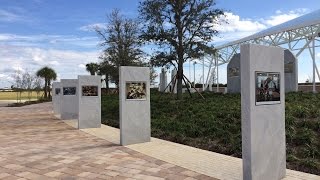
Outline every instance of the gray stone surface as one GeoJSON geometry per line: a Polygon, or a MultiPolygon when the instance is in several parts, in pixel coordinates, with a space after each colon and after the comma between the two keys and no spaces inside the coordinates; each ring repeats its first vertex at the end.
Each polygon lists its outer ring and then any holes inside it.
{"type": "Polygon", "coordinates": [[[67,120],[70,119],[76,119],[78,118],[79,106],[79,101],[78,96],[79,92],[78,85],[78,80],[76,79],[61,79],[61,87],[62,89],[61,94],[62,92],[61,99],[61,119],[67,120]],[[76,87],[76,94],[74,95],[63,95],[63,88],[65,87],[76,87]]]}
{"type": "Polygon", "coordinates": [[[240,74],[241,70],[240,63],[240,53],[238,53],[234,55],[230,61],[227,66],[227,89],[228,93],[240,93],[241,89],[241,79],[240,74]],[[238,73],[232,72],[234,71],[238,71],[238,73]]]}
{"type": "Polygon", "coordinates": [[[61,83],[59,82],[53,82],[52,85],[52,94],[53,110],[54,114],[60,114],[61,106],[61,98],[62,94],[61,83]],[[58,94],[56,94],[56,89],[60,89],[60,93],[58,94]]]}
{"type": "Polygon", "coordinates": [[[78,78],[78,82],[79,96],[78,94],[79,102],[79,115],[78,117],[79,129],[90,128],[100,128],[101,126],[101,76],[79,75],[78,78]],[[83,89],[81,89],[85,86],[97,86],[98,90],[98,96],[85,96],[83,93],[83,89]]]}
{"type": "Polygon", "coordinates": [[[121,66],[120,69],[120,91],[119,95],[120,103],[120,141],[121,145],[126,145],[146,142],[150,142],[151,132],[151,123],[150,118],[151,120],[150,109],[150,71],[148,67],[137,67],[121,66]],[[126,100],[126,82],[146,82],[146,100],[126,100]]]}
{"type": "MultiPolygon", "coordinates": [[[[289,51],[291,50],[285,50],[284,53],[284,59],[285,81],[285,92],[293,92],[298,91],[298,71],[297,60],[294,55],[289,51]]],[[[240,57],[240,53],[236,54],[235,54],[229,63],[227,67],[228,74],[227,75],[227,85],[228,93],[240,93],[241,89],[241,76],[240,57]],[[240,72],[239,76],[233,76],[230,72],[233,68],[233,70],[236,69],[238,68],[240,72]]]]}
{"type": "Polygon", "coordinates": [[[285,129],[285,109],[284,82],[284,78],[280,78],[280,88],[281,100],[280,104],[266,105],[255,106],[255,71],[276,72],[280,72],[280,77],[284,77],[284,53],[283,49],[275,47],[269,47],[258,45],[251,45],[247,44],[241,46],[241,104],[242,118],[241,122],[242,126],[242,147],[243,169],[243,179],[248,180],[277,180],[285,177],[286,165],[285,129]]]}
{"type": "Polygon", "coordinates": [[[298,90],[298,71],[297,60],[290,50],[285,50],[284,53],[284,62],[285,80],[285,92],[299,91],[298,90]]]}
{"type": "Polygon", "coordinates": [[[170,88],[170,92],[173,92],[175,95],[177,92],[177,79],[175,79],[175,75],[177,74],[177,70],[175,69],[173,69],[171,73],[171,78],[170,82],[171,80],[170,88]]]}
{"type": "MultiPolygon", "coordinates": [[[[160,79],[159,90],[160,92],[164,92],[166,87],[167,87],[167,75],[166,73],[167,73],[163,67],[161,70],[160,77],[159,75],[160,79]]],[[[168,88],[166,90],[167,92],[168,88]]]]}

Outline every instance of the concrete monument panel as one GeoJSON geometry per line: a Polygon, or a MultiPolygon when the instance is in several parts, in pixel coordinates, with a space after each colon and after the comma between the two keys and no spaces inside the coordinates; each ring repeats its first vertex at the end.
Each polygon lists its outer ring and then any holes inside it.
{"type": "Polygon", "coordinates": [[[290,50],[285,50],[284,53],[284,64],[285,82],[285,92],[292,92],[298,91],[298,71],[297,60],[290,50]]]}
{"type": "Polygon", "coordinates": [[[171,73],[171,81],[170,88],[170,92],[173,92],[175,95],[177,92],[177,78],[176,80],[177,70],[175,69],[173,69],[171,73]]]}
{"type": "MultiPolygon", "coordinates": [[[[297,60],[290,50],[285,50],[284,53],[284,68],[285,76],[284,74],[285,88],[285,92],[293,92],[298,91],[298,71],[297,60]]],[[[240,57],[240,53],[238,53],[233,56],[227,67],[227,85],[228,93],[240,93],[241,91],[241,74],[240,57]]]]}
{"type": "Polygon", "coordinates": [[[52,85],[52,96],[53,110],[54,114],[60,114],[61,106],[61,95],[62,97],[61,83],[59,82],[53,82],[52,85]]]}
{"type": "Polygon", "coordinates": [[[167,86],[167,77],[166,72],[164,68],[161,69],[160,78],[159,91],[162,92],[166,91],[165,90],[167,91],[168,89],[169,88],[165,89],[167,86]]]}
{"type": "Polygon", "coordinates": [[[151,132],[151,127],[150,102],[150,71],[148,67],[137,67],[121,66],[120,69],[120,91],[119,95],[120,103],[120,141],[121,145],[126,145],[146,142],[150,142],[151,132]]]}
{"type": "Polygon", "coordinates": [[[243,169],[243,179],[250,180],[277,180],[285,177],[286,167],[285,126],[285,105],[284,70],[284,49],[276,47],[269,47],[258,45],[245,44],[241,46],[241,89],[242,129],[242,147],[243,169]]]}
{"type": "Polygon", "coordinates": [[[79,122],[79,129],[90,128],[100,128],[101,126],[101,76],[79,75],[78,78],[78,85],[79,93],[78,97],[79,103],[79,114],[78,118],[79,122]]]}
{"type": "Polygon", "coordinates": [[[66,119],[64,120],[73,119],[77,119],[78,117],[79,107],[78,102],[79,104],[78,96],[79,92],[78,87],[78,80],[76,79],[61,79],[61,94],[62,92],[61,99],[61,119],[66,119]]]}
{"type": "Polygon", "coordinates": [[[241,78],[240,74],[241,70],[240,63],[240,53],[234,55],[229,63],[228,62],[227,69],[227,89],[228,93],[240,93],[241,89],[241,78]]]}

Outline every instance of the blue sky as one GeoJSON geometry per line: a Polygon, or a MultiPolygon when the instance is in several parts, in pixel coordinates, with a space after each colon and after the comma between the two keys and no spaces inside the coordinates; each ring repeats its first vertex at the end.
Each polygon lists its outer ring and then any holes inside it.
{"type": "MultiPolygon", "coordinates": [[[[118,8],[125,16],[132,17],[138,17],[138,10],[139,0],[46,0],[0,0],[0,87],[10,86],[12,79],[12,74],[17,70],[34,72],[43,66],[48,65],[55,69],[58,74],[58,78],[75,78],[80,74],[87,74],[83,66],[88,62],[97,61],[101,48],[98,46],[99,40],[95,33],[89,28],[96,25],[103,25],[106,21],[106,15],[110,13],[114,8],[118,8]]],[[[298,0],[270,0],[266,1],[248,0],[237,1],[233,0],[217,0],[217,7],[227,11],[227,17],[229,24],[219,28],[221,31],[220,38],[216,38],[215,44],[217,45],[246,36],[318,9],[320,9],[320,4],[319,0],[308,0],[304,1],[298,0]]],[[[299,68],[299,81],[304,81],[307,77],[313,74],[306,68],[301,70],[299,68]]],[[[226,70],[223,65],[220,69],[220,82],[226,83],[226,70]]],[[[197,66],[196,71],[197,81],[201,80],[200,79],[202,67],[197,66]]],[[[188,62],[185,65],[187,76],[189,72],[188,62]]]]}

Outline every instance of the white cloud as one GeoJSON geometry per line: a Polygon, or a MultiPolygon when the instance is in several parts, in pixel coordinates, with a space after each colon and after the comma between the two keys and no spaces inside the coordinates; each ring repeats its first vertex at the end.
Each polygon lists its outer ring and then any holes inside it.
{"type": "Polygon", "coordinates": [[[238,15],[229,12],[225,13],[225,16],[221,16],[220,19],[222,22],[227,20],[227,23],[223,23],[215,27],[220,32],[220,36],[213,39],[216,44],[221,44],[232,41],[240,39],[251,35],[258,32],[276,25],[280,24],[298,17],[307,13],[309,10],[301,8],[302,9],[298,9],[285,12],[281,10],[277,10],[274,14],[266,18],[254,19],[248,19],[242,18],[238,15]]]}
{"type": "MultiPolygon", "coordinates": [[[[55,69],[58,74],[59,72],[59,78],[77,78],[77,75],[82,74],[88,74],[83,68],[79,68],[77,64],[85,64],[91,62],[97,62],[99,53],[97,49],[98,39],[96,36],[86,36],[82,37],[71,35],[45,35],[47,34],[30,35],[4,34],[0,34],[0,74],[9,75],[5,77],[10,77],[17,69],[27,70],[31,72],[34,72],[44,66],[50,66],[55,69]]],[[[1,76],[0,83],[0,87],[6,86],[10,85],[9,79],[1,76]]]]}
{"type": "Polygon", "coordinates": [[[99,50],[89,51],[61,50],[57,49],[47,49],[31,47],[25,47],[5,45],[0,45],[0,62],[1,64],[0,69],[0,73],[2,75],[0,83],[0,87],[8,86],[8,81],[4,79],[3,75],[7,75],[4,77],[10,77],[17,70],[28,71],[32,73],[36,72],[39,69],[44,66],[49,66],[55,70],[59,74],[59,78],[75,78],[79,75],[84,74],[88,74],[83,67],[86,64],[90,62],[98,62],[99,50]],[[79,64],[84,65],[80,67],[79,64]]]}
{"type": "Polygon", "coordinates": [[[47,34],[31,35],[27,36],[14,34],[2,33],[4,34],[0,34],[0,43],[2,43],[19,46],[36,46],[38,47],[46,43],[51,45],[52,46],[58,46],[56,47],[66,46],[70,47],[71,46],[75,47],[96,48],[97,45],[99,41],[97,37],[95,36],[91,36],[79,37],[71,35],[45,35],[47,34]]]}
{"type": "Polygon", "coordinates": [[[53,65],[56,66],[61,64],[57,61],[50,61],[49,64],[51,65],[53,65]]]}
{"type": "MultiPolygon", "coordinates": [[[[7,83],[12,81],[13,80],[12,77],[6,74],[1,74],[0,72],[0,82],[7,82],[7,83]]],[[[1,87],[8,86],[9,86],[9,84],[3,85],[1,86],[1,83],[0,86],[1,87]]]]}
{"type": "Polygon", "coordinates": [[[294,14],[278,14],[280,15],[271,16],[270,19],[269,19],[264,22],[268,25],[274,26],[282,23],[295,18],[299,16],[300,15],[294,14]]]}
{"type": "Polygon", "coordinates": [[[225,16],[221,16],[220,20],[224,23],[215,27],[220,33],[218,37],[213,37],[215,45],[224,44],[224,43],[240,39],[247,36],[251,35],[264,29],[268,26],[257,20],[245,19],[243,19],[239,16],[232,13],[225,13],[225,16]]]}
{"type": "Polygon", "coordinates": [[[249,32],[251,31],[247,32],[245,31],[243,32],[235,32],[221,33],[218,37],[214,37],[213,39],[213,43],[214,41],[215,45],[220,44],[225,44],[223,43],[234,41],[242,38],[245,37],[252,35],[253,34],[257,32],[249,32]]]}
{"type": "Polygon", "coordinates": [[[17,21],[21,20],[21,16],[18,15],[14,13],[10,12],[6,10],[0,9],[0,21],[10,22],[17,21]]]}
{"type": "Polygon", "coordinates": [[[265,19],[262,19],[263,23],[269,26],[274,26],[280,24],[298,17],[307,13],[308,11],[307,9],[301,8],[300,9],[292,10],[288,12],[284,12],[280,10],[278,10],[276,11],[276,15],[273,15],[265,19]]]}
{"type": "Polygon", "coordinates": [[[90,32],[95,31],[95,28],[100,28],[100,29],[105,27],[106,25],[106,23],[93,23],[95,24],[91,24],[80,27],[79,30],[84,31],[90,32]]]}
{"type": "Polygon", "coordinates": [[[83,64],[79,64],[78,67],[84,69],[87,67],[83,64]]]}
{"type": "Polygon", "coordinates": [[[228,23],[223,23],[215,28],[222,33],[233,32],[255,32],[262,29],[266,28],[266,26],[260,22],[249,19],[240,19],[240,16],[236,15],[232,13],[225,13],[225,16],[221,16],[220,20],[222,21],[226,21],[228,23]]]}

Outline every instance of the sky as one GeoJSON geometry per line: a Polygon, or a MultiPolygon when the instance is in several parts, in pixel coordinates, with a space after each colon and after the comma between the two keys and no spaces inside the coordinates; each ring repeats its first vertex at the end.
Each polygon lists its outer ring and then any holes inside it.
{"type": "MultiPolygon", "coordinates": [[[[57,72],[58,80],[63,79],[77,78],[77,75],[88,74],[85,69],[85,64],[91,62],[97,62],[102,49],[99,45],[100,40],[96,34],[91,28],[95,26],[103,26],[107,21],[106,17],[114,8],[118,8],[122,14],[128,17],[135,18],[139,17],[138,10],[139,0],[0,0],[0,88],[6,87],[10,87],[12,83],[12,76],[17,70],[26,71],[33,73],[45,65],[52,67],[57,72]]],[[[319,0],[270,0],[266,1],[248,0],[216,0],[216,7],[226,10],[226,18],[229,23],[217,28],[220,30],[220,36],[215,38],[214,45],[218,45],[247,36],[273,26],[311,12],[320,9],[320,4],[319,0]]],[[[308,69],[311,60],[307,59],[305,64],[306,68],[299,68],[299,81],[303,82],[308,78],[312,76],[311,68],[308,69]]],[[[219,69],[219,82],[226,83],[226,67],[222,65],[219,69]]],[[[202,67],[198,64],[196,67],[196,82],[200,81],[202,73],[202,67]]],[[[185,63],[184,67],[187,76],[193,80],[193,71],[189,72],[189,63],[185,63]]],[[[319,65],[320,54],[319,52],[316,58],[319,65]]],[[[194,67],[191,65],[191,71],[194,67]]]]}

